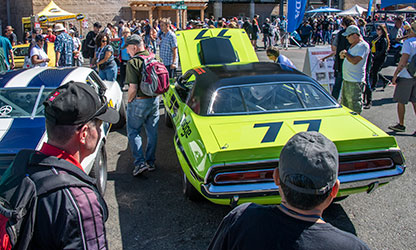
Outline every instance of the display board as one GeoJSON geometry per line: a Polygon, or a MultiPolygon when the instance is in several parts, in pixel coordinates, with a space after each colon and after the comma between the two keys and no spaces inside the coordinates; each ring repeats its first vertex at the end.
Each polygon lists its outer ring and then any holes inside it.
{"type": "Polygon", "coordinates": [[[304,65],[303,72],[316,80],[326,89],[330,92],[335,82],[335,78],[333,66],[334,66],[334,58],[332,57],[328,58],[324,61],[321,60],[322,58],[327,56],[332,53],[331,46],[324,46],[322,47],[316,47],[308,48],[305,57],[305,61],[304,65]]]}

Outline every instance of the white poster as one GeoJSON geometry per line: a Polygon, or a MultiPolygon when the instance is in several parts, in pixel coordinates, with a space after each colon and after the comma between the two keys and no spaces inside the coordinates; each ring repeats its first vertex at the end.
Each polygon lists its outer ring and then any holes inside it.
{"type": "Polygon", "coordinates": [[[305,62],[303,72],[316,80],[325,88],[329,91],[331,90],[333,85],[335,82],[335,77],[333,68],[334,62],[334,58],[330,57],[323,61],[321,59],[327,56],[332,53],[331,46],[325,46],[323,47],[318,47],[308,48],[305,58],[305,62]]]}

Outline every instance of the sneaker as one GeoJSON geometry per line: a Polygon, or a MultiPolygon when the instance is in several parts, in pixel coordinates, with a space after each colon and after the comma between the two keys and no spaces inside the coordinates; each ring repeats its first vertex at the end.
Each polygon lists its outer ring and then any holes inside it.
{"type": "Polygon", "coordinates": [[[393,126],[391,126],[387,127],[391,130],[398,132],[405,132],[406,127],[404,125],[400,125],[399,123],[397,124],[393,126]]]}
{"type": "Polygon", "coordinates": [[[371,101],[370,103],[365,104],[363,108],[366,109],[370,109],[372,105],[371,101]]]}
{"type": "Polygon", "coordinates": [[[142,173],[148,170],[149,170],[148,165],[145,163],[140,163],[139,165],[135,166],[133,172],[132,171],[133,176],[137,176],[142,173]]]}
{"type": "Polygon", "coordinates": [[[156,169],[155,164],[153,163],[146,163],[148,168],[148,170],[149,172],[157,170],[156,169]]]}

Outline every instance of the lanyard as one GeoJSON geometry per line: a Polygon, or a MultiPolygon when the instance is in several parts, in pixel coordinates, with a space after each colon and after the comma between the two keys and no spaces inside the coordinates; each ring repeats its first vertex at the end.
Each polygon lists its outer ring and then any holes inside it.
{"type": "Polygon", "coordinates": [[[309,218],[313,218],[320,219],[325,222],[324,220],[321,216],[317,215],[308,215],[302,214],[288,208],[282,204],[280,204],[280,207],[284,209],[286,211],[294,215],[296,215],[302,217],[309,218]]]}

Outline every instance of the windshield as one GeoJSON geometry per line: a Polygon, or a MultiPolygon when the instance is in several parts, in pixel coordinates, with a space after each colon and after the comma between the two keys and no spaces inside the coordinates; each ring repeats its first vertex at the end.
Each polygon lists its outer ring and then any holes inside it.
{"type": "Polygon", "coordinates": [[[280,112],[302,110],[309,110],[331,108],[339,107],[339,105],[320,89],[314,85],[306,82],[304,83],[271,83],[228,87],[217,90],[214,94],[211,103],[210,114],[250,113],[273,112],[280,112]]]}
{"type": "Polygon", "coordinates": [[[4,88],[0,90],[0,118],[12,118],[27,117],[31,117],[34,108],[39,94],[41,95],[39,103],[34,114],[35,117],[44,116],[44,107],[42,104],[48,95],[52,92],[53,88],[46,88],[42,91],[40,91],[40,88],[4,88]]]}

